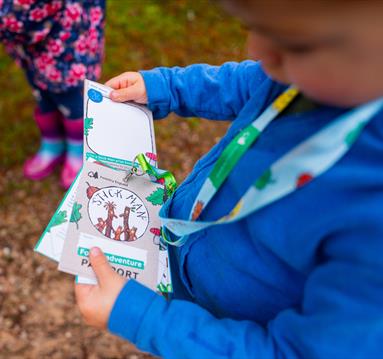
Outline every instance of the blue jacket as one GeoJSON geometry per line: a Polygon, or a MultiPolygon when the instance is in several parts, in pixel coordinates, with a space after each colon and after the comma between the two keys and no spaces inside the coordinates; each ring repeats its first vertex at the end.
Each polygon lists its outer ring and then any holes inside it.
{"type": "MultiPolygon", "coordinates": [[[[363,358],[379,358],[383,349],[383,113],[379,113],[368,125],[350,151],[330,170],[304,187],[256,212],[239,222],[217,226],[191,236],[186,244],[179,249],[171,248],[171,263],[175,294],[169,302],[133,280],[128,282],[117,299],[109,320],[109,330],[136,344],[138,348],[166,358],[363,358]]],[[[258,63],[246,61],[241,63],[227,63],[222,66],[195,65],[185,68],[160,68],[142,72],[148,91],[149,106],[157,118],[166,117],[171,111],[181,115],[233,121],[225,137],[197,162],[192,172],[161,211],[172,217],[187,218],[196,195],[222,150],[237,133],[254,119],[285,87],[267,77],[258,63]]],[[[201,219],[212,220],[228,213],[248,188],[275,160],[346,110],[321,105],[319,107],[302,113],[285,114],[272,123],[238,163],[223,186],[202,214],[201,219]]]]}

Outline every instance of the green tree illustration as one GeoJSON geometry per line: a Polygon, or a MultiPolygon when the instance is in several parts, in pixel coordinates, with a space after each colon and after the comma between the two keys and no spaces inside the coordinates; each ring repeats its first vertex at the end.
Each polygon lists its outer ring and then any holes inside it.
{"type": "Polygon", "coordinates": [[[47,232],[50,232],[51,228],[55,226],[57,226],[63,223],[67,222],[67,211],[63,210],[65,211],[60,211],[55,214],[49,223],[47,227],[47,232]]]}
{"type": "Polygon", "coordinates": [[[93,129],[93,118],[89,118],[87,116],[84,120],[84,132],[85,136],[88,136],[89,134],[89,130],[92,129],[93,129]]]}
{"type": "Polygon", "coordinates": [[[82,205],[75,202],[73,206],[72,213],[71,212],[70,222],[75,223],[76,223],[77,229],[79,228],[78,223],[82,217],[81,213],[80,212],[81,207],[82,209],[82,205]]]}
{"type": "Polygon", "coordinates": [[[163,203],[164,193],[164,189],[162,188],[158,188],[153,192],[147,197],[146,196],[146,200],[150,202],[154,205],[162,205],[163,203]]]}

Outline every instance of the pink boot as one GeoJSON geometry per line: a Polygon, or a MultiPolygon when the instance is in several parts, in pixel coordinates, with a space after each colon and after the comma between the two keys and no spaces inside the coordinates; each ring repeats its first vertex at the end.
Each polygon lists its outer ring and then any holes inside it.
{"type": "Polygon", "coordinates": [[[75,119],[70,119],[64,118],[63,123],[65,128],[66,136],[67,153],[61,175],[61,184],[65,189],[69,188],[72,183],[73,182],[82,166],[83,158],[83,118],[75,119]]]}
{"type": "Polygon", "coordinates": [[[35,155],[27,160],[24,165],[23,172],[25,177],[31,180],[40,180],[48,176],[54,172],[55,168],[59,165],[65,160],[63,155],[53,159],[46,159],[39,155],[35,155]]]}
{"type": "Polygon", "coordinates": [[[56,166],[63,162],[64,158],[65,146],[63,127],[61,121],[60,113],[57,111],[47,113],[43,113],[38,109],[36,109],[34,115],[36,123],[40,130],[41,134],[41,145],[37,154],[27,160],[24,165],[24,176],[29,179],[34,180],[39,180],[45,178],[53,172],[56,166]]]}
{"type": "Polygon", "coordinates": [[[68,189],[71,185],[75,179],[82,166],[82,159],[78,161],[73,161],[73,159],[69,160],[67,156],[64,162],[63,168],[61,174],[61,178],[60,182],[61,186],[65,189],[68,189]]]}

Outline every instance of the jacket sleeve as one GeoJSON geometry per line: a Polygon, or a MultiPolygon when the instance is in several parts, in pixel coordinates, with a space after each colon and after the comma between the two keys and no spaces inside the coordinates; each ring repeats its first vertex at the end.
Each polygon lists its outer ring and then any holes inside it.
{"type": "Polygon", "coordinates": [[[281,312],[264,327],[254,322],[243,320],[219,319],[196,304],[178,300],[168,302],[148,289],[134,281],[129,281],[116,301],[109,320],[109,329],[137,345],[140,349],[165,358],[342,358],[376,358],[381,356],[383,333],[382,305],[383,301],[383,262],[381,254],[383,250],[383,231],[373,233],[375,228],[367,222],[362,231],[355,230],[356,224],[350,224],[350,231],[338,234],[333,238],[328,238],[320,250],[319,263],[308,276],[303,298],[299,307],[287,309],[281,312]]]}
{"type": "Polygon", "coordinates": [[[266,76],[258,62],[248,60],[240,63],[230,62],[226,63],[221,66],[212,66],[204,64],[192,65],[184,68],[178,67],[169,68],[161,67],[152,70],[140,72],[144,79],[147,91],[149,108],[153,111],[154,118],[162,118],[167,116],[170,112],[174,112],[181,116],[195,116],[209,119],[228,120],[234,119],[247,101],[254,90],[265,80],[266,76]]]}

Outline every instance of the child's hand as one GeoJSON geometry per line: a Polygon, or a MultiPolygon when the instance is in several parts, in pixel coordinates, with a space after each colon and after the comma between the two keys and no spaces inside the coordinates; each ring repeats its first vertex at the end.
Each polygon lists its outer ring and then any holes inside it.
{"type": "Polygon", "coordinates": [[[92,267],[98,279],[98,285],[94,285],[76,284],[75,291],[77,303],[86,323],[97,328],[104,329],[107,327],[107,323],[116,298],[125,284],[125,280],[112,269],[104,255],[99,248],[92,248],[89,256],[92,267]]]}
{"type": "Polygon", "coordinates": [[[110,97],[113,101],[120,102],[133,101],[137,103],[143,104],[147,104],[147,96],[145,84],[144,80],[141,74],[137,72],[126,72],[122,74],[111,79],[104,84],[114,89],[115,90],[111,92],[110,97]]]}

